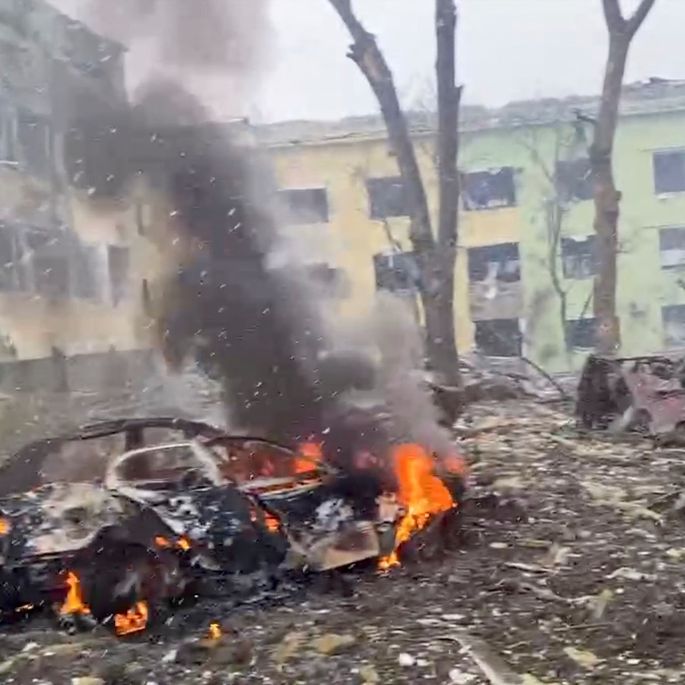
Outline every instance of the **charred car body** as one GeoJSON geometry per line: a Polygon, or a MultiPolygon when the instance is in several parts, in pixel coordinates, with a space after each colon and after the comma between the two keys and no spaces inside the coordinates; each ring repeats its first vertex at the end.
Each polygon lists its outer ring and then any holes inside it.
{"type": "MultiPolygon", "coordinates": [[[[285,568],[326,570],[386,555],[394,550],[396,525],[404,510],[394,501],[382,500],[380,488],[370,487],[361,497],[352,479],[318,458],[262,439],[227,436],[214,429],[197,425],[184,427],[196,436],[191,440],[139,447],[110,460],[103,478],[98,481],[48,483],[25,492],[0,497],[0,611],[11,614],[28,606],[63,605],[70,588],[69,577],[78,578],[84,603],[98,622],[125,611],[142,600],[152,605],[184,596],[196,583],[285,568]]],[[[118,423],[85,432],[89,440],[112,429],[130,429],[133,424],[118,423]]],[[[146,428],[135,423],[135,431],[146,428]]]]}
{"type": "Polygon", "coordinates": [[[614,358],[591,355],[586,362],[579,382],[576,412],[579,421],[584,428],[607,428],[614,432],[638,428],[653,435],[666,435],[685,434],[685,360],[659,356],[648,356],[624,358],[614,358]]]}

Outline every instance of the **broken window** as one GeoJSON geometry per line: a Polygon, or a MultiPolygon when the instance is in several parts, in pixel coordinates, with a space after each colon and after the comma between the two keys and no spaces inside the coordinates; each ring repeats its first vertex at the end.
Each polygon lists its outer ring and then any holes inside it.
{"type": "Polygon", "coordinates": [[[60,299],[68,297],[70,290],[69,252],[65,244],[60,239],[41,232],[33,231],[27,234],[27,242],[32,254],[32,259],[35,288],[36,292],[48,298],[55,299],[60,299]]]}
{"type": "Polygon", "coordinates": [[[516,205],[516,195],[514,179],[514,171],[512,167],[503,167],[499,169],[461,174],[462,185],[463,205],[465,211],[471,211],[493,209],[504,207],[511,207],[516,205]]]}
{"type": "Polygon", "coordinates": [[[475,321],[475,341],[478,351],[487,356],[506,357],[519,357],[522,353],[522,336],[518,319],[495,319],[475,321]]]}
{"type": "Polygon", "coordinates": [[[680,266],[685,265],[685,227],[672,228],[664,228],[659,231],[660,260],[662,269],[668,269],[680,266]]]}
{"type": "Polygon", "coordinates": [[[11,163],[17,162],[17,143],[16,120],[15,110],[6,107],[0,107],[0,162],[11,163]]]}
{"type": "Polygon", "coordinates": [[[597,324],[595,318],[583,318],[579,319],[566,321],[566,343],[568,348],[585,349],[590,350],[595,348],[597,336],[596,331],[597,324]]]}
{"type": "Polygon", "coordinates": [[[555,170],[557,191],[562,202],[581,201],[589,200],[593,198],[593,189],[590,162],[588,158],[581,158],[572,160],[561,160],[557,161],[555,170]]]}
{"type": "Polygon", "coordinates": [[[325,188],[307,188],[305,189],[288,189],[279,191],[278,196],[286,211],[287,222],[291,224],[304,224],[325,223],[329,222],[329,211],[327,191],[325,188]]]}
{"type": "Polygon", "coordinates": [[[565,278],[572,279],[582,279],[591,277],[595,275],[597,271],[596,257],[595,252],[595,236],[588,236],[581,238],[562,238],[561,242],[563,274],[565,278]]]}
{"type": "Polygon", "coordinates": [[[128,289],[128,285],[130,262],[130,253],[129,248],[110,245],[108,248],[108,265],[112,302],[115,306],[126,297],[128,289]]]}
{"type": "Polygon", "coordinates": [[[662,307],[662,319],[664,335],[664,343],[667,348],[681,347],[685,347],[685,305],[671,305],[662,307]]]}
{"type": "Polygon", "coordinates": [[[401,177],[369,178],[366,182],[367,192],[369,197],[370,217],[377,220],[393,217],[409,216],[409,206],[401,177]]]}
{"type": "Polygon", "coordinates": [[[76,245],[74,250],[73,261],[73,293],[76,298],[98,300],[100,295],[99,288],[99,262],[98,247],[91,245],[76,245]]]}
{"type": "Polygon", "coordinates": [[[373,256],[376,285],[377,290],[387,290],[392,292],[409,294],[416,291],[420,280],[418,266],[413,252],[377,254],[373,256]]]}
{"type": "Polygon", "coordinates": [[[50,130],[46,120],[31,113],[26,110],[20,109],[17,116],[17,138],[21,152],[21,160],[25,169],[34,175],[45,175],[50,172],[52,164],[50,144],[50,130]]]}
{"type": "Polygon", "coordinates": [[[520,268],[519,249],[517,243],[504,243],[495,245],[472,248],[468,249],[468,259],[469,281],[474,282],[480,282],[494,279],[506,282],[515,282],[520,280],[520,268]]]}
{"type": "Polygon", "coordinates": [[[672,151],[654,152],[653,157],[654,185],[656,194],[680,192],[685,192],[685,150],[672,151]]]}

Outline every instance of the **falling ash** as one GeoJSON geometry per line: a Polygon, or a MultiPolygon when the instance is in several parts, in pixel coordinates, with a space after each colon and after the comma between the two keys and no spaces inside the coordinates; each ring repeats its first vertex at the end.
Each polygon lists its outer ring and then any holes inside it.
{"type": "Polygon", "coordinates": [[[232,422],[244,429],[285,441],[320,439],[329,459],[346,461],[359,450],[383,451],[392,440],[415,440],[437,451],[449,450],[448,437],[439,429],[429,396],[411,370],[422,355],[415,327],[395,306],[380,306],[369,330],[373,333],[364,350],[342,350],[323,303],[303,275],[303,269],[293,261],[276,269],[270,257],[279,250],[279,237],[270,207],[276,186],[259,154],[237,148],[220,127],[205,123],[213,117],[187,88],[180,85],[180,77],[207,70],[242,75],[252,72],[262,45],[266,3],[213,0],[130,0],[90,3],[98,23],[109,23],[129,45],[154,44],[155,53],[167,60],[166,74],[150,71],[130,111],[111,113],[104,137],[101,111],[97,114],[99,136],[88,129],[92,122],[81,120],[77,127],[86,141],[102,150],[96,176],[117,181],[104,187],[82,172],[99,192],[121,193],[127,179],[142,173],[168,201],[173,224],[183,243],[176,269],[168,279],[157,316],[159,344],[170,366],[179,367],[192,356],[222,385],[232,422]],[[353,406],[355,393],[376,396],[391,416],[389,424],[379,420],[375,412],[353,406]]]}

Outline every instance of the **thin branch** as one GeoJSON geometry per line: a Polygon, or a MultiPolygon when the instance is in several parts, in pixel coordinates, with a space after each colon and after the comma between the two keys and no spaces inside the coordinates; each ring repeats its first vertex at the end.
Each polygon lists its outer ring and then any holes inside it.
{"type": "Polygon", "coordinates": [[[642,2],[627,22],[627,30],[632,37],[638,30],[651,10],[655,3],[655,0],[642,0],[642,2]]]}
{"type": "Polygon", "coordinates": [[[391,228],[390,224],[387,219],[383,219],[382,222],[383,228],[389,243],[395,253],[401,253],[404,251],[402,246],[400,242],[394,235],[391,228]]]}

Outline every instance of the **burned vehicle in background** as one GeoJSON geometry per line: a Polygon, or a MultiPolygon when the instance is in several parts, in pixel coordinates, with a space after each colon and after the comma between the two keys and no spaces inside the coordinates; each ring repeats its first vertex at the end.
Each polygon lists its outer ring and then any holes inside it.
{"type": "Polygon", "coordinates": [[[590,355],[584,366],[578,388],[576,415],[581,426],[588,429],[601,428],[616,432],[634,429],[653,435],[685,438],[685,360],[659,356],[643,356],[624,358],[616,358],[590,355]]]}
{"type": "MultiPolygon", "coordinates": [[[[397,564],[396,549],[435,515],[457,506],[445,482],[452,482],[456,492],[463,480],[457,469],[443,481],[435,475],[435,461],[417,445],[398,446],[393,459],[401,477],[395,492],[385,490],[383,484],[365,473],[366,487],[359,489],[359,474],[344,473],[324,460],[318,444],[308,442],[294,449],[259,438],[229,436],[203,425],[185,425],[182,430],[195,432],[194,439],[137,447],[109,460],[103,479],[83,482],[55,482],[0,498],[0,611],[9,614],[38,606],[53,606],[65,615],[87,615],[98,621],[112,622],[120,634],[143,629],[152,606],[162,605],[213,584],[229,589],[233,579],[255,574],[272,575],[284,569],[326,571],[369,559],[386,560],[387,565],[397,564]]],[[[151,427],[128,422],[109,425],[135,431],[151,427]]],[[[107,434],[103,425],[88,436],[107,434]]],[[[178,429],[178,423],[161,427],[178,429]]]]}

